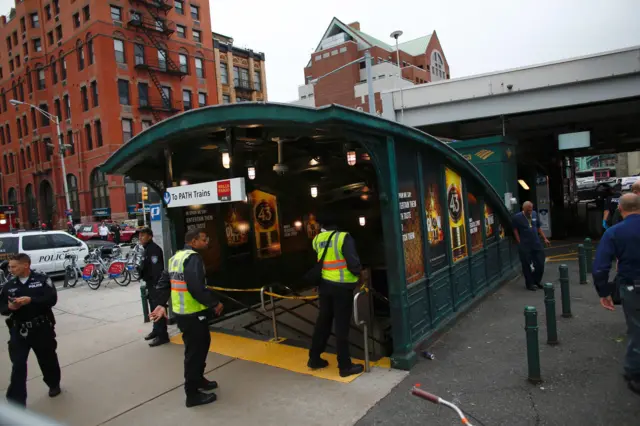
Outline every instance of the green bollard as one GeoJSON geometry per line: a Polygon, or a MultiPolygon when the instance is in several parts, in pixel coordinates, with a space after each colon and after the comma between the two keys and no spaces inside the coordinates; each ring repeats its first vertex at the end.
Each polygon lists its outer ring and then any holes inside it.
{"type": "Polygon", "coordinates": [[[586,255],[585,246],[579,243],[578,248],[579,273],[580,285],[587,285],[587,270],[586,255]]]}
{"type": "Polygon", "coordinates": [[[586,269],[587,273],[592,273],[593,257],[593,249],[592,242],[590,238],[586,238],[584,243],[586,260],[586,269]]]}
{"type": "Polygon", "coordinates": [[[544,287],[546,315],[547,337],[547,344],[552,345],[558,344],[557,330],[556,319],[555,292],[554,287],[552,283],[545,283],[543,287],[544,287]]]}
{"type": "Polygon", "coordinates": [[[526,341],[527,345],[528,377],[528,381],[534,384],[538,384],[542,382],[540,371],[540,361],[538,335],[537,312],[536,307],[530,306],[526,306],[524,310],[525,320],[526,341]]]}
{"type": "Polygon", "coordinates": [[[140,287],[140,291],[142,306],[144,319],[144,323],[146,323],[150,322],[149,315],[150,314],[149,309],[148,299],[146,290],[146,286],[147,285],[143,284],[140,287]]]}
{"type": "Polygon", "coordinates": [[[562,309],[562,315],[564,318],[568,318],[572,317],[571,309],[570,294],[569,279],[569,275],[568,266],[563,264],[559,266],[560,280],[561,289],[562,309]]]}

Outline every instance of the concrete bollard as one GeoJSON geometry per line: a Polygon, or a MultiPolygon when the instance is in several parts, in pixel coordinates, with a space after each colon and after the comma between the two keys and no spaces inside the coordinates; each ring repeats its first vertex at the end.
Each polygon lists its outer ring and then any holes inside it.
{"type": "Polygon", "coordinates": [[[68,281],[69,282],[67,271],[65,270],[63,286],[63,288],[65,288],[69,287],[68,281]]]}
{"type": "Polygon", "coordinates": [[[558,344],[557,329],[556,317],[555,292],[554,287],[552,283],[545,283],[543,287],[544,287],[545,301],[545,308],[547,332],[547,344],[552,345],[558,344]]]}
{"type": "Polygon", "coordinates": [[[146,323],[150,322],[149,315],[150,314],[149,310],[149,306],[147,293],[145,284],[140,285],[140,293],[142,305],[144,319],[144,323],[146,323]]]}
{"type": "Polygon", "coordinates": [[[586,260],[586,270],[588,274],[592,273],[593,257],[593,249],[592,242],[590,238],[586,238],[584,243],[586,260]]]}
{"type": "Polygon", "coordinates": [[[562,307],[562,315],[564,318],[568,318],[572,317],[570,296],[569,275],[568,266],[563,264],[559,266],[560,280],[561,291],[562,307]]]}
{"type": "Polygon", "coordinates": [[[586,255],[585,246],[579,243],[578,248],[579,273],[580,285],[587,285],[587,270],[586,255]]]}
{"type": "Polygon", "coordinates": [[[528,381],[534,384],[538,384],[542,382],[540,370],[540,361],[538,335],[537,310],[532,306],[526,306],[524,310],[527,351],[528,371],[528,381]]]}

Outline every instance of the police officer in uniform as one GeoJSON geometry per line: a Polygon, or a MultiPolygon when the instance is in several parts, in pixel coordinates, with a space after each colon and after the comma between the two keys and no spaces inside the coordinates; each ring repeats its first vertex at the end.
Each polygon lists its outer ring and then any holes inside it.
{"type": "Polygon", "coordinates": [[[514,231],[514,236],[518,245],[519,256],[521,261],[526,288],[532,291],[536,291],[536,287],[543,288],[541,281],[543,276],[545,264],[545,253],[540,238],[542,238],[546,246],[551,244],[541,229],[541,225],[537,214],[533,209],[533,203],[527,201],[522,204],[522,211],[512,216],[512,223],[514,231]]]}
{"type": "MultiPolygon", "coordinates": [[[[164,261],[162,249],[153,240],[153,231],[149,228],[144,228],[139,233],[139,239],[140,243],[144,248],[143,260],[141,266],[141,278],[146,284],[148,290],[151,310],[155,309],[159,305],[166,303],[160,300],[156,288],[164,269],[164,261]]],[[[162,318],[158,321],[153,323],[153,331],[145,337],[145,340],[150,340],[149,346],[154,347],[164,344],[169,343],[169,337],[167,329],[167,322],[165,318],[162,318]]]]}
{"type": "Polygon", "coordinates": [[[319,222],[323,224],[321,231],[312,242],[313,248],[317,253],[317,260],[321,260],[324,250],[326,249],[322,270],[322,278],[318,289],[320,309],[314,331],[307,366],[312,369],[318,369],[328,367],[328,362],[320,357],[325,350],[331,332],[332,324],[335,329],[339,373],[342,378],[361,373],[364,369],[363,365],[352,363],[349,348],[349,332],[353,310],[353,302],[354,292],[362,269],[353,238],[346,232],[340,232],[330,216],[319,217],[319,222]]]}
{"type": "Polygon", "coordinates": [[[204,231],[196,229],[188,232],[185,236],[185,244],[184,249],[177,252],[168,262],[168,274],[164,274],[157,287],[160,303],[149,316],[154,322],[166,317],[166,310],[163,305],[171,298],[172,310],[175,315],[177,324],[182,333],[185,350],[184,374],[185,380],[186,406],[191,407],[211,403],[215,401],[217,397],[214,393],[206,393],[215,390],[218,386],[217,382],[207,380],[204,376],[204,372],[211,339],[208,322],[212,318],[214,313],[220,315],[224,307],[216,298],[213,293],[207,289],[204,262],[198,251],[208,248],[209,239],[204,231]]]}
{"type": "Polygon", "coordinates": [[[640,395],[640,196],[632,193],[623,195],[620,199],[620,210],[624,220],[620,223],[608,229],[604,234],[597,248],[595,261],[593,265],[593,274],[594,284],[601,299],[601,304],[605,309],[614,311],[614,305],[611,295],[616,289],[607,281],[613,260],[618,259],[618,267],[615,286],[619,287],[624,311],[628,328],[628,344],[624,367],[626,380],[630,389],[640,395]]]}
{"type": "Polygon", "coordinates": [[[55,397],[61,393],[60,385],[61,373],[56,350],[57,346],[55,330],[55,319],[51,308],[57,303],[57,291],[50,278],[45,275],[30,270],[31,261],[28,255],[22,253],[11,256],[9,263],[9,269],[13,276],[0,291],[0,314],[10,317],[6,321],[9,328],[10,336],[8,346],[12,367],[11,379],[6,395],[9,401],[26,406],[27,392],[26,382],[27,378],[27,360],[30,350],[34,351],[43,374],[43,379],[49,388],[49,397],[55,397]]]}

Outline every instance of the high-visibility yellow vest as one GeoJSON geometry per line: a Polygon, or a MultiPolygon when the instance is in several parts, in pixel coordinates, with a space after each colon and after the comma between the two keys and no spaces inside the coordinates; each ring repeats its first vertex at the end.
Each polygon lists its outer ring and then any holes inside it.
{"type": "Polygon", "coordinates": [[[184,315],[198,313],[209,308],[197,301],[188,291],[186,282],[184,278],[184,265],[187,258],[196,252],[192,250],[180,250],[168,261],[168,270],[170,278],[171,288],[171,296],[172,308],[174,313],[184,315]]]}
{"type": "Polygon", "coordinates": [[[322,273],[322,278],[327,281],[339,283],[354,283],[358,282],[359,278],[348,270],[347,263],[342,251],[344,240],[348,234],[344,232],[336,232],[329,242],[329,238],[334,231],[320,233],[313,240],[313,247],[317,254],[318,261],[320,261],[324,248],[328,246],[323,264],[322,273]]]}

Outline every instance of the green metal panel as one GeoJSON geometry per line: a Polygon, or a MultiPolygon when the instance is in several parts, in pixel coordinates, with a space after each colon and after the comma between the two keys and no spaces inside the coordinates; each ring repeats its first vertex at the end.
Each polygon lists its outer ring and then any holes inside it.
{"type": "Polygon", "coordinates": [[[411,326],[411,341],[414,342],[427,333],[432,328],[431,311],[430,301],[427,283],[428,283],[426,278],[408,288],[409,315],[411,326]]]}
{"type": "Polygon", "coordinates": [[[432,314],[434,327],[436,325],[448,317],[453,311],[453,296],[451,290],[452,287],[451,278],[448,267],[436,272],[429,277],[429,288],[435,309],[432,314]]]}
{"type": "Polygon", "coordinates": [[[469,263],[469,259],[465,258],[454,265],[451,269],[452,284],[454,299],[454,309],[457,309],[469,299],[473,296],[471,289],[471,273],[469,263]]]}

